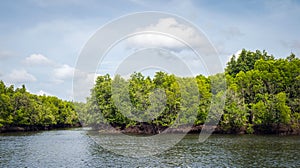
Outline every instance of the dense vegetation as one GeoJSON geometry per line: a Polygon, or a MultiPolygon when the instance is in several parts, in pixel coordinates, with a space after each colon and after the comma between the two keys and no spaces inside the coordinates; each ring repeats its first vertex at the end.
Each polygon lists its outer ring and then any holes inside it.
{"type": "Polygon", "coordinates": [[[227,87],[227,96],[226,105],[221,123],[222,128],[226,130],[244,128],[250,133],[256,130],[268,131],[274,127],[278,129],[283,126],[287,126],[293,129],[299,129],[300,123],[300,59],[293,54],[284,59],[274,59],[274,57],[268,55],[265,51],[261,53],[260,51],[252,52],[243,50],[237,59],[233,56],[226,69],[227,87]]]}
{"type": "Polygon", "coordinates": [[[157,72],[153,78],[146,77],[139,73],[132,74],[128,80],[117,75],[112,79],[109,75],[99,76],[96,81],[95,86],[91,90],[91,94],[86,103],[75,103],[61,100],[52,96],[37,96],[26,91],[25,86],[16,89],[12,86],[7,87],[1,80],[0,85],[0,128],[15,126],[39,126],[72,125],[77,124],[79,120],[86,125],[97,126],[110,124],[121,129],[138,126],[142,123],[159,127],[195,125],[200,125],[212,121],[218,121],[221,116],[218,126],[219,130],[230,133],[244,132],[249,133],[275,133],[279,131],[286,132],[300,131],[300,59],[293,54],[284,59],[277,59],[263,51],[251,51],[243,50],[238,56],[234,55],[228,63],[224,74],[216,74],[208,77],[201,75],[194,77],[180,77],[162,72],[157,72]],[[225,107],[213,105],[217,101],[221,101],[221,97],[226,93],[225,107]],[[222,82],[225,77],[226,83],[222,82]]]}
{"type": "Polygon", "coordinates": [[[179,77],[161,72],[157,72],[153,79],[144,76],[140,73],[133,73],[130,78],[126,80],[117,75],[112,80],[109,75],[99,76],[94,87],[91,91],[91,95],[87,100],[87,104],[79,103],[79,114],[82,122],[89,125],[93,125],[109,123],[122,128],[136,125],[142,122],[153,125],[164,126],[176,125],[175,126],[190,124],[201,125],[208,119],[208,121],[215,119],[213,117],[207,118],[211,106],[212,98],[223,95],[224,90],[226,90],[226,101],[224,109],[218,109],[214,106],[211,112],[223,114],[219,123],[219,128],[225,132],[241,132],[252,133],[256,131],[267,132],[271,130],[278,130],[283,126],[289,129],[300,129],[300,59],[293,54],[284,59],[276,59],[272,56],[258,50],[254,52],[244,50],[237,56],[234,55],[228,63],[224,74],[218,74],[207,77],[199,75],[194,78],[190,77],[179,77]],[[226,79],[226,87],[223,82],[218,83],[224,76],[226,79]],[[224,87],[226,89],[217,89],[224,87]]]}
{"type": "Polygon", "coordinates": [[[14,86],[7,87],[1,80],[0,82],[0,127],[14,127],[18,126],[25,127],[35,126],[46,127],[52,126],[63,127],[67,125],[73,126],[78,123],[78,118],[77,114],[74,109],[74,105],[72,102],[64,101],[53,96],[40,96],[32,94],[26,91],[24,84],[21,88],[14,89],[14,86]]]}

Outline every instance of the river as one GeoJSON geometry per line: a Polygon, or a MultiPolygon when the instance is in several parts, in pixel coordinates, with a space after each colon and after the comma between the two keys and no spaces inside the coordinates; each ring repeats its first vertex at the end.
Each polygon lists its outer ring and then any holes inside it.
{"type": "MultiPolygon", "coordinates": [[[[0,134],[0,168],[9,167],[300,167],[300,136],[294,136],[258,135],[212,135],[203,143],[198,143],[198,135],[188,135],[176,145],[165,152],[152,156],[137,158],[128,157],[115,154],[101,147],[95,140],[94,134],[87,130],[80,128],[79,129],[57,130],[36,132],[14,133],[4,133],[0,134]]],[[[123,144],[118,144],[121,149],[123,144]]]]}

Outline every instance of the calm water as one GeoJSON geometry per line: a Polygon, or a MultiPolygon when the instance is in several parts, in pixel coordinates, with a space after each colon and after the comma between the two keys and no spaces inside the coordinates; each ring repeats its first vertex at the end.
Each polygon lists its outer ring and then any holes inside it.
{"type": "MultiPolygon", "coordinates": [[[[60,130],[29,133],[18,133],[0,134],[0,167],[96,167],[300,167],[300,136],[267,136],[245,135],[241,136],[235,135],[213,135],[204,143],[198,143],[198,135],[188,135],[178,144],[165,152],[151,157],[135,158],[130,158],[114,154],[104,149],[95,143],[94,139],[96,135],[93,134],[89,131],[81,129],[72,129],[70,130],[60,130]]],[[[119,144],[120,150],[123,144],[119,144]]],[[[168,138],[172,138],[170,134],[168,138]]]]}

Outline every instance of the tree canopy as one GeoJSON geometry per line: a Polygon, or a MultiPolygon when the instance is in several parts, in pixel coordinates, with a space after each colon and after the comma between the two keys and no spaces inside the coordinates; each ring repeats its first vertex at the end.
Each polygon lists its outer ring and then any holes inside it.
{"type": "Polygon", "coordinates": [[[215,116],[222,115],[218,127],[225,132],[236,132],[243,131],[247,133],[251,133],[278,128],[283,125],[291,129],[300,129],[300,59],[293,54],[285,58],[276,59],[265,51],[258,50],[254,52],[243,49],[238,56],[233,55],[225,69],[225,73],[208,76],[199,75],[195,77],[181,77],[163,72],[157,72],[152,79],[140,73],[133,73],[128,80],[117,75],[112,78],[108,75],[98,76],[90,95],[85,103],[75,103],[64,101],[52,96],[37,96],[27,92],[25,86],[16,89],[12,86],[5,86],[1,80],[0,85],[0,126],[13,125],[41,125],[64,124],[74,124],[80,120],[83,124],[92,126],[104,124],[109,124],[123,128],[136,125],[142,122],[153,125],[161,126],[200,125],[215,118],[208,118],[209,111],[214,112],[215,116]],[[221,97],[226,92],[225,108],[220,109],[213,105],[212,99],[221,97]],[[222,82],[222,78],[226,78],[226,83],[222,82]]]}
{"type": "Polygon", "coordinates": [[[60,125],[72,125],[78,123],[78,118],[73,102],[64,101],[53,96],[40,96],[29,93],[26,89],[24,85],[20,88],[14,89],[14,85],[8,86],[10,87],[5,86],[4,82],[0,80],[0,127],[5,126],[30,126],[35,125],[39,126],[60,125]]]}
{"type": "MultiPolygon", "coordinates": [[[[230,132],[236,132],[240,130],[251,133],[262,128],[270,128],[282,124],[290,126],[293,128],[299,128],[300,118],[300,60],[293,54],[284,59],[276,59],[265,51],[262,52],[258,50],[254,52],[243,49],[239,55],[234,55],[228,63],[224,74],[217,74],[207,77],[200,75],[193,77],[179,77],[162,72],[157,72],[153,79],[144,76],[140,73],[133,73],[130,78],[126,80],[117,75],[112,79],[109,75],[99,76],[89,98],[84,108],[93,110],[85,110],[85,116],[90,119],[99,117],[97,123],[109,123],[126,126],[135,125],[139,121],[165,126],[169,126],[178,123],[182,125],[188,124],[201,125],[207,120],[208,113],[211,107],[211,101],[213,96],[217,96],[223,89],[217,89],[224,86],[227,94],[225,105],[219,126],[222,130],[230,132]],[[158,95],[157,88],[166,97],[153,99],[153,95],[158,95]],[[226,78],[226,85],[223,86],[217,82],[221,77],[226,78]],[[212,87],[212,84],[221,86],[212,87]],[[195,84],[197,87],[190,87],[195,84]]],[[[96,121],[82,119],[87,123],[96,121]]]]}

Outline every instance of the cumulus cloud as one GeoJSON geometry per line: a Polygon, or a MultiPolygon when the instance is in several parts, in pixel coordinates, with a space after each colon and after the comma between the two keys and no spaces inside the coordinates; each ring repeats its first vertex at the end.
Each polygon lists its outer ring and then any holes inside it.
{"type": "Polygon", "coordinates": [[[40,95],[42,96],[43,95],[49,96],[53,96],[53,95],[49,93],[42,90],[39,91],[35,94],[40,95]]]}
{"type": "Polygon", "coordinates": [[[99,74],[93,73],[84,72],[77,70],[76,71],[73,82],[73,90],[72,94],[71,94],[75,101],[77,101],[84,102],[86,99],[90,94],[90,89],[94,86],[97,76],[99,76],[99,74]]]}
{"type": "Polygon", "coordinates": [[[127,40],[127,46],[130,48],[151,48],[151,47],[155,48],[157,47],[161,48],[176,49],[174,50],[183,49],[186,45],[175,38],[179,37],[182,39],[184,39],[186,43],[193,46],[194,45],[199,45],[199,41],[203,41],[197,32],[194,28],[184,24],[179,23],[176,19],[172,18],[161,18],[163,19],[159,19],[157,23],[143,28],[138,29],[137,32],[141,32],[141,34],[136,35],[132,37],[127,40]],[[144,33],[143,32],[143,31],[149,31],[144,33]],[[176,37],[175,36],[172,35],[176,35],[176,37]]]}
{"type": "Polygon", "coordinates": [[[239,57],[239,56],[242,52],[244,50],[241,49],[237,51],[234,55],[237,57],[239,57]]]}
{"type": "Polygon", "coordinates": [[[26,71],[27,70],[21,69],[23,70],[13,70],[9,75],[8,73],[7,80],[8,82],[13,83],[18,83],[35,82],[37,80],[34,76],[26,71]]]}
{"type": "Polygon", "coordinates": [[[72,78],[74,74],[74,70],[75,70],[74,68],[66,64],[63,64],[65,65],[61,65],[60,67],[54,69],[54,76],[55,78],[60,80],[64,79],[68,79],[72,78]]]}
{"type": "Polygon", "coordinates": [[[50,60],[45,56],[41,54],[33,54],[25,58],[24,63],[28,65],[48,65],[52,64],[52,61],[50,60]]]}
{"type": "Polygon", "coordinates": [[[228,56],[227,55],[227,59],[226,63],[230,61],[234,54],[236,58],[238,58],[242,51],[242,49],[239,50],[235,52],[235,53],[228,56]]]}
{"type": "MultiPolygon", "coordinates": [[[[74,86],[74,82],[79,86],[80,84],[80,89],[75,89],[76,94],[75,94],[78,101],[78,95],[80,95],[80,97],[84,97],[84,99],[80,99],[80,101],[84,100],[89,94],[91,89],[95,82],[96,78],[98,75],[94,73],[80,71],[73,67],[67,64],[62,64],[64,65],[59,65],[55,68],[53,70],[52,76],[52,80],[53,84],[61,84],[66,82],[70,82],[72,81],[74,86]]],[[[69,97],[74,97],[73,93],[71,94],[68,93],[69,97]]]]}

